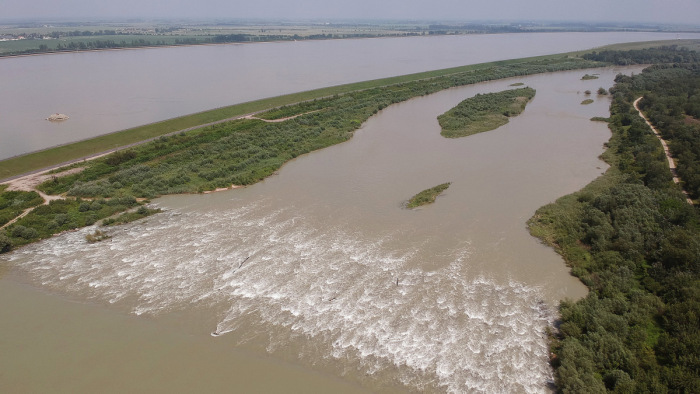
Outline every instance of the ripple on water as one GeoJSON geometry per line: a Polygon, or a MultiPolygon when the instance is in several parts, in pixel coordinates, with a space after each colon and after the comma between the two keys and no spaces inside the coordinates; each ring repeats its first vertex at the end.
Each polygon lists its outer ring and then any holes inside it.
{"type": "MultiPolygon", "coordinates": [[[[391,234],[382,239],[367,240],[340,227],[321,231],[308,226],[291,209],[270,211],[263,201],[240,208],[217,213],[168,212],[147,221],[112,229],[112,239],[89,245],[84,238],[91,228],[64,234],[7,255],[14,265],[29,273],[34,280],[54,289],[127,306],[135,314],[155,314],[196,305],[215,306],[224,312],[214,332],[220,335],[253,323],[258,329],[286,328],[290,336],[319,341],[324,353],[310,356],[354,361],[365,374],[372,374],[394,368],[403,384],[419,389],[434,385],[452,392],[541,392],[551,379],[545,335],[549,320],[538,289],[515,282],[500,284],[484,276],[470,277],[465,267],[471,255],[468,243],[450,252],[451,264],[435,271],[422,271],[414,261],[417,250],[390,250],[385,244],[391,234]]],[[[271,351],[290,339],[270,334],[271,351]]]]}

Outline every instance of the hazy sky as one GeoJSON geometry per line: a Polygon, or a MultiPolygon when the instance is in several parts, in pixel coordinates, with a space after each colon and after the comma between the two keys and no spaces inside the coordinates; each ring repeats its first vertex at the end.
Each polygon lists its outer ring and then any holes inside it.
{"type": "Polygon", "coordinates": [[[211,18],[228,19],[251,18],[319,19],[399,19],[440,20],[468,21],[473,20],[555,20],[580,21],[605,21],[700,24],[700,0],[0,0],[0,19],[51,18],[97,18],[102,19],[132,17],[157,18],[211,18]]]}

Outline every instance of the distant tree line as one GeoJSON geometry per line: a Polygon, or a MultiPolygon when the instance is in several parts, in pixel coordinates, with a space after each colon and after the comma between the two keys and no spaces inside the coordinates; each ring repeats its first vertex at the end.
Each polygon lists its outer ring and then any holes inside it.
{"type": "Polygon", "coordinates": [[[695,63],[700,62],[700,54],[696,51],[694,51],[675,45],[653,48],[624,51],[606,50],[598,52],[593,52],[583,55],[583,59],[598,61],[620,65],[672,63],[680,64],[695,63]]]}

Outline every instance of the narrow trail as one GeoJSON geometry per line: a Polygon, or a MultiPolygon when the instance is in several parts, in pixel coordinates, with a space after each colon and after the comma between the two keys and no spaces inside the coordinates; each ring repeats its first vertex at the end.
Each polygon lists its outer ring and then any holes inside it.
{"type": "Polygon", "coordinates": [[[15,190],[22,191],[35,191],[44,200],[43,204],[25,209],[22,213],[5,224],[0,227],[1,230],[11,225],[27,215],[39,206],[43,205],[47,205],[54,200],[65,199],[66,197],[59,195],[48,195],[37,189],[37,186],[45,181],[55,177],[65,176],[82,170],[82,168],[75,168],[73,169],[56,174],[47,174],[47,172],[51,170],[46,170],[40,173],[35,173],[17,178],[11,181],[5,183],[9,185],[6,190],[11,191],[15,190]]]}
{"type": "Polygon", "coordinates": [[[686,199],[689,204],[693,205],[693,202],[686,191],[682,187],[681,181],[677,174],[676,164],[672,157],[670,150],[667,143],[662,137],[660,133],[652,124],[646,116],[642,112],[638,105],[641,100],[643,96],[636,99],[633,104],[635,108],[656,136],[660,141],[663,147],[669,166],[673,179],[674,183],[678,184],[685,195],[686,199]]]}
{"type": "Polygon", "coordinates": [[[267,123],[278,123],[297,118],[304,115],[321,111],[320,109],[303,113],[283,118],[275,119],[265,119],[253,116],[256,114],[250,114],[243,117],[245,119],[256,120],[260,120],[267,123]]]}

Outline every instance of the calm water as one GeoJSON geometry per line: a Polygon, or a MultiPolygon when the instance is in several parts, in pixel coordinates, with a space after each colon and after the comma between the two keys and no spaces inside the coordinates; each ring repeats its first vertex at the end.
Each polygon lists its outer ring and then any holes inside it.
{"type": "Polygon", "coordinates": [[[486,392],[545,392],[551,379],[545,333],[560,299],[583,297],[586,288],[570,276],[560,257],[528,234],[524,222],[541,206],[588,183],[607,168],[597,157],[609,135],[606,125],[588,119],[608,114],[609,97],[594,97],[594,104],[582,106],[583,90],[610,86],[617,72],[641,72],[638,68],[575,71],[491,82],[449,90],[388,107],[366,122],[351,141],[300,157],[284,166],[279,174],[248,188],[206,195],[170,196],[154,202],[168,211],[142,222],[111,229],[111,240],[89,245],[83,238],[90,228],[68,233],[0,257],[9,268],[0,286],[0,329],[3,333],[0,386],[6,390],[56,388],[74,392],[103,391],[191,391],[191,377],[202,391],[320,392],[387,391],[486,392]],[[474,94],[507,89],[513,82],[524,82],[538,91],[524,113],[500,129],[453,141],[440,137],[436,116],[474,94]],[[415,192],[448,181],[453,185],[433,205],[410,211],[400,207],[415,192]],[[580,81],[585,72],[602,74],[598,80],[580,81]]]}
{"type": "MultiPolygon", "coordinates": [[[[564,52],[591,48],[612,43],[676,38],[676,34],[646,33],[538,33],[534,34],[509,34],[293,42],[241,45],[206,46],[78,53],[8,59],[0,59],[0,159],[127,128],[195,112],[271,96],[346,83],[490,61],[564,52]],[[57,123],[48,122],[44,119],[57,112],[69,115],[69,121],[57,123]]],[[[700,35],[684,34],[681,38],[692,38],[700,35]]]]}

